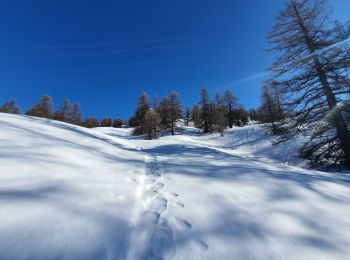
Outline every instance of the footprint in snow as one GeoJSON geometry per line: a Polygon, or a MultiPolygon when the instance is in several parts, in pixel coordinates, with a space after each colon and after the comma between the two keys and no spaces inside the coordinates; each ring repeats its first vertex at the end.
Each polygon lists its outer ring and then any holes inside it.
{"type": "Polygon", "coordinates": [[[167,209],[167,205],[168,201],[165,199],[161,197],[157,197],[156,199],[152,200],[150,204],[147,208],[147,211],[151,212],[155,212],[159,214],[161,214],[167,209]]]}
{"type": "Polygon", "coordinates": [[[201,240],[197,240],[196,242],[198,243],[200,247],[206,250],[210,247],[205,243],[205,242],[201,240]]]}
{"type": "Polygon", "coordinates": [[[149,190],[143,193],[145,198],[151,198],[158,194],[159,192],[155,190],[149,190]]]}
{"type": "Polygon", "coordinates": [[[192,227],[191,223],[186,220],[182,219],[178,219],[178,221],[181,226],[182,227],[188,230],[192,229],[192,227]]]}
{"type": "Polygon", "coordinates": [[[144,218],[143,220],[147,223],[151,223],[158,224],[159,218],[160,218],[160,214],[157,212],[152,211],[148,211],[144,213],[143,218],[144,218]]]}
{"type": "Polygon", "coordinates": [[[157,179],[148,179],[144,182],[147,186],[149,184],[153,184],[156,180],[157,179]]]}
{"type": "Polygon", "coordinates": [[[178,204],[176,205],[182,208],[184,208],[185,207],[183,203],[179,202],[175,203],[178,204]]]}
{"type": "Polygon", "coordinates": [[[165,186],[162,182],[158,182],[154,184],[153,189],[153,190],[158,191],[164,187],[165,186]]]}

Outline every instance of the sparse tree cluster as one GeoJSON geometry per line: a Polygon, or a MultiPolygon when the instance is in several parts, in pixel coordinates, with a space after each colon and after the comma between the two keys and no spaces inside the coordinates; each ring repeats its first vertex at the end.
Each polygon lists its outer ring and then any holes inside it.
{"type": "Polygon", "coordinates": [[[63,103],[61,107],[54,111],[52,98],[48,95],[44,95],[35,105],[26,112],[26,115],[41,117],[45,118],[52,119],[77,125],[82,125],[82,114],[80,108],[80,104],[77,103],[73,105],[71,104],[70,100],[66,99],[63,103]]]}
{"type": "Polygon", "coordinates": [[[159,104],[157,98],[154,98],[153,110],[150,105],[147,93],[144,92],[141,96],[138,103],[134,116],[129,119],[129,125],[135,127],[134,134],[139,135],[147,135],[146,138],[151,139],[155,138],[161,130],[170,130],[172,135],[174,135],[176,130],[177,124],[182,117],[182,110],[181,99],[179,95],[175,92],[170,93],[168,96],[163,97],[159,104]]]}
{"type": "MultiPolygon", "coordinates": [[[[26,115],[41,117],[55,120],[77,125],[82,126],[89,128],[100,127],[98,126],[107,127],[111,127],[120,128],[126,125],[123,119],[119,118],[112,119],[111,117],[107,117],[103,118],[100,123],[99,118],[93,117],[83,119],[79,103],[72,104],[69,99],[65,99],[62,105],[58,109],[54,111],[53,100],[49,95],[44,95],[36,104],[27,111],[26,110],[26,115]]],[[[16,100],[11,100],[0,106],[0,112],[6,113],[19,114],[21,113],[20,109],[17,105],[16,100]]]]}
{"type": "Polygon", "coordinates": [[[80,110],[80,104],[78,103],[72,105],[70,101],[71,100],[65,99],[61,107],[53,113],[52,118],[56,120],[65,122],[77,125],[81,125],[82,123],[82,114],[80,110]]]}
{"type": "Polygon", "coordinates": [[[282,131],[282,127],[279,126],[279,122],[286,116],[281,105],[281,94],[277,86],[277,82],[271,82],[273,83],[266,82],[263,89],[261,96],[261,104],[260,106],[256,115],[252,115],[254,116],[261,122],[266,123],[271,123],[272,134],[280,134],[282,131]]]}
{"type": "Polygon", "coordinates": [[[236,126],[243,126],[247,124],[248,120],[248,113],[242,105],[238,106],[237,99],[230,90],[225,91],[223,96],[217,92],[213,100],[210,99],[208,90],[204,88],[201,91],[199,104],[194,106],[192,110],[192,120],[195,127],[202,129],[204,133],[210,133],[217,132],[223,135],[226,128],[236,126]]]}
{"type": "Polygon", "coordinates": [[[186,108],[184,113],[180,96],[176,92],[172,92],[168,95],[163,97],[159,102],[156,96],[153,101],[153,109],[151,109],[147,93],[143,93],[140,98],[134,114],[129,120],[129,126],[134,127],[134,134],[139,135],[146,135],[146,138],[154,138],[159,131],[169,130],[172,135],[174,135],[181,119],[183,119],[184,125],[189,125],[191,121],[196,128],[202,129],[204,133],[210,133],[217,132],[223,135],[226,128],[236,126],[243,126],[247,124],[249,118],[249,114],[242,105],[238,105],[237,99],[230,90],[225,91],[223,97],[219,92],[215,95],[214,99],[210,99],[208,89],[202,89],[200,95],[201,98],[199,104],[195,104],[192,109],[186,108]],[[149,122],[147,122],[146,115],[147,111],[152,111],[147,118],[152,120],[153,128],[150,128],[149,122]],[[160,119],[158,126],[153,124],[158,124],[157,115],[160,119]],[[153,129],[151,133],[149,129],[153,129]]]}

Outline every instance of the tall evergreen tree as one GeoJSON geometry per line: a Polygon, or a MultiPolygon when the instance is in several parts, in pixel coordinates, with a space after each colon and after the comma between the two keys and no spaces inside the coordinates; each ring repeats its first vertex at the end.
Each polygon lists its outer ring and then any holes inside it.
{"type": "Polygon", "coordinates": [[[224,98],[219,94],[221,93],[216,93],[214,100],[214,122],[216,127],[216,131],[220,133],[221,136],[223,136],[226,128],[226,122],[227,122],[226,118],[227,110],[226,110],[224,98]]]}
{"type": "Polygon", "coordinates": [[[283,91],[287,96],[289,101],[285,103],[288,113],[293,114],[293,118],[284,121],[288,126],[289,132],[285,134],[285,138],[293,136],[306,128],[314,132],[301,153],[305,157],[311,159],[314,165],[322,163],[344,161],[350,168],[350,133],[344,117],[344,95],[348,90],[348,81],[345,74],[346,68],[350,61],[341,45],[336,44],[337,38],[334,31],[327,27],[329,23],[329,12],[324,0],[289,0],[283,9],[277,17],[276,23],[268,37],[269,43],[273,46],[271,50],[279,56],[270,69],[277,76],[283,76],[279,83],[283,91]]]}
{"type": "Polygon", "coordinates": [[[189,107],[186,107],[185,114],[184,112],[185,125],[188,126],[189,126],[189,123],[191,119],[191,112],[189,107]]]}
{"type": "Polygon", "coordinates": [[[170,102],[168,97],[166,96],[164,97],[163,97],[158,107],[157,111],[160,116],[161,120],[161,128],[164,129],[169,129],[171,126],[170,106],[170,102]]]}
{"type": "Polygon", "coordinates": [[[57,120],[67,122],[69,122],[71,115],[72,110],[71,109],[71,104],[70,100],[66,99],[65,99],[62,106],[54,113],[54,119],[57,120]]]}
{"type": "Polygon", "coordinates": [[[148,95],[146,92],[143,92],[139,99],[139,101],[135,112],[134,119],[135,129],[134,134],[143,134],[145,133],[144,126],[144,122],[145,116],[147,112],[150,108],[150,105],[148,95]]]}
{"type": "Polygon", "coordinates": [[[146,139],[151,140],[151,139],[155,139],[157,136],[159,131],[161,119],[158,113],[152,109],[151,109],[146,112],[145,117],[143,123],[143,128],[145,131],[146,135],[146,139]]]}
{"type": "Polygon", "coordinates": [[[191,115],[193,123],[196,128],[200,128],[202,127],[202,123],[201,112],[200,107],[198,105],[194,105],[192,109],[191,115]]]}
{"type": "Polygon", "coordinates": [[[46,95],[39,100],[40,101],[25,113],[28,115],[35,116],[39,117],[50,118],[52,117],[53,103],[52,99],[50,96],[46,95]]]}
{"type": "Polygon", "coordinates": [[[124,124],[125,126],[124,120],[120,118],[115,119],[113,121],[113,125],[111,125],[115,128],[122,128],[123,126],[124,124]]]}
{"type": "Polygon", "coordinates": [[[71,116],[71,121],[73,124],[80,125],[81,123],[82,118],[82,114],[80,109],[80,105],[79,103],[75,103],[72,109],[71,116]]]}
{"type": "Polygon", "coordinates": [[[202,128],[205,134],[211,132],[211,126],[212,128],[210,117],[211,117],[210,112],[211,114],[211,106],[209,98],[209,94],[208,89],[204,88],[201,91],[201,101],[200,99],[201,110],[202,128]]]}
{"type": "Polygon", "coordinates": [[[226,106],[227,112],[227,118],[229,127],[232,128],[235,120],[234,115],[235,112],[233,111],[236,109],[237,103],[237,98],[233,95],[231,90],[226,90],[224,94],[224,101],[226,106]]]}
{"type": "Polygon", "coordinates": [[[153,110],[157,111],[159,105],[158,96],[154,96],[153,99],[153,110]]]}
{"type": "Polygon", "coordinates": [[[174,135],[177,122],[181,119],[182,114],[182,110],[181,99],[177,92],[172,92],[169,96],[168,98],[169,102],[169,110],[170,120],[171,134],[174,135]]]}

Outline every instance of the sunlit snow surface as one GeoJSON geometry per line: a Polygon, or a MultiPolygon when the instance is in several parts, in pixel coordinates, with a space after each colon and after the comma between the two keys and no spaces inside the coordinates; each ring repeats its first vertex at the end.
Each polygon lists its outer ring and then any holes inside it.
{"type": "Polygon", "coordinates": [[[0,114],[0,259],[350,259],[350,177],[341,173],[323,173],[287,165],[300,163],[292,155],[296,150],[298,141],[282,146],[272,146],[270,137],[262,127],[254,125],[231,130],[222,138],[218,135],[200,135],[194,128],[186,128],[182,135],[166,136],[154,141],[145,141],[140,138],[130,136],[130,129],[99,128],[90,130],[48,120],[29,117],[0,114]]]}

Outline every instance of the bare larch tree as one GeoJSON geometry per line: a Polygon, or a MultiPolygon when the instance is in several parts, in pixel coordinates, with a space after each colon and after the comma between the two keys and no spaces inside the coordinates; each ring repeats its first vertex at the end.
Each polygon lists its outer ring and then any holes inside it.
{"type": "Polygon", "coordinates": [[[309,159],[316,165],[324,162],[331,163],[345,162],[350,167],[350,135],[344,116],[344,97],[348,90],[349,83],[346,76],[346,69],[349,60],[341,45],[337,43],[336,33],[333,28],[329,28],[329,11],[324,0],[289,0],[284,8],[277,17],[276,23],[267,38],[272,47],[271,51],[276,52],[277,58],[269,70],[275,73],[275,78],[279,78],[278,86],[286,96],[288,101],[284,103],[284,108],[294,116],[282,122],[288,125],[288,133],[289,137],[305,129],[312,131],[311,137],[306,143],[300,154],[309,159]]]}

